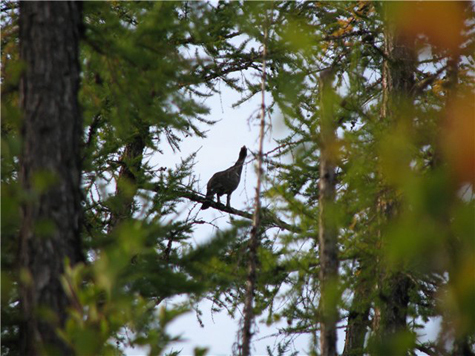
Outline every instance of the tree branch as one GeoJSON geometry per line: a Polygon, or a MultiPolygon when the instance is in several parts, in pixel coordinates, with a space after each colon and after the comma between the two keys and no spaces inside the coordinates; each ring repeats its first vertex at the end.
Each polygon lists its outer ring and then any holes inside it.
{"type": "MultiPolygon", "coordinates": [[[[176,188],[172,191],[179,197],[184,198],[199,203],[207,202],[212,208],[234,215],[240,216],[251,221],[253,219],[253,215],[245,211],[239,210],[214,201],[207,200],[205,196],[192,190],[181,188],[176,188]]],[[[302,232],[299,227],[289,224],[280,219],[267,209],[263,209],[261,219],[262,225],[270,228],[275,227],[292,232],[297,233],[302,232]]],[[[151,190],[157,193],[163,192],[164,188],[157,183],[151,190]]]]}

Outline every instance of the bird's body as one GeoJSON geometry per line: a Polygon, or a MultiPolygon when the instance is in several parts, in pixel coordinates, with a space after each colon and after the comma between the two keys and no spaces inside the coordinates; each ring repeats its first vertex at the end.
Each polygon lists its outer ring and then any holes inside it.
{"type": "MultiPolygon", "coordinates": [[[[215,194],[217,195],[217,200],[220,204],[220,197],[225,194],[227,195],[227,206],[230,207],[230,200],[232,192],[238,187],[245,158],[247,154],[247,150],[244,145],[241,149],[237,162],[231,167],[223,171],[215,173],[208,182],[207,187],[207,192],[206,196],[207,200],[212,201],[215,194]]],[[[210,205],[208,202],[204,202],[201,209],[206,210],[210,205]]]]}

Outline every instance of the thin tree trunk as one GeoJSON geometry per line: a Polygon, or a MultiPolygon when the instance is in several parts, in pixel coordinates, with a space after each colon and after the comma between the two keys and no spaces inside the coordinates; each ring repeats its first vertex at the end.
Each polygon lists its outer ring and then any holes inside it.
{"type": "Polygon", "coordinates": [[[22,355],[55,354],[67,355],[74,353],[57,335],[55,329],[64,325],[67,318],[68,298],[64,292],[60,280],[66,258],[73,265],[83,259],[81,248],[80,231],[81,202],[80,185],[81,172],[79,150],[82,131],[82,120],[77,97],[79,88],[79,44],[81,21],[81,4],[77,2],[20,2],[20,53],[26,67],[21,84],[21,105],[24,113],[22,130],[23,146],[20,162],[20,181],[26,197],[22,207],[22,219],[19,256],[21,283],[20,296],[23,319],[20,329],[22,355]]]}
{"type": "Polygon", "coordinates": [[[259,142],[257,176],[255,203],[251,233],[249,244],[249,257],[248,274],[246,284],[246,290],[243,315],[242,341],[240,353],[243,356],[250,356],[250,347],[252,335],[251,329],[254,318],[253,307],[254,294],[256,281],[257,259],[258,259],[257,252],[259,246],[261,219],[261,202],[260,198],[261,192],[261,186],[263,170],[262,166],[263,160],[263,144],[265,133],[265,116],[266,112],[265,97],[266,75],[266,64],[267,46],[268,28],[264,28],[264,38],[262,62],[261,95],[260,129],[259,142]]]}
{"type": "Polygon", "coordinates": [[[145,141],[144,136],[148,134],[148,126],[143,131],[135,135],[131,142],[126,145],[121,160],[121,166],[116,183],[116,194],[114,198],[114,203],[111,209],[111,213],[108,231],[111,232],[123,221],[131,217],[133,213],[134,199],[137,192],[137,176],[142,166],[143,153],[145,149],[145,141]]]}
{"type": "Polygon", "coordinates": [[[321,109],[322,115],[320,129],[320,165],[319,188],[319,236],[320,268],[321,296],[320,309],[321,315],[320,338],[321,356],[328,356],[336,355],[338,310],[337,309],[337,297],[338,269],[339,263],[337,249],[337,232],[335,204],[336,180],[335,169],[337,152],[335,127],[332,106],[333,106],[332,83],[333,74],[330,72],[321,74],[321,109]]]}

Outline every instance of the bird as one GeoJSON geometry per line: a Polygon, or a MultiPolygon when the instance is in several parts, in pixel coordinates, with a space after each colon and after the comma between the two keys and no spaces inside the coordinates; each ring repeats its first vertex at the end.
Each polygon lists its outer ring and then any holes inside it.
{"type": "Polygon", "coordinates": [[[242,146],[238,159],[234,165],[226,170],[215,173],[210,179],[207,184],[207,190],[206,197],[207,201],[203,203],[201,209],[206,211],[210,206],[210,201],[212,201],[215,194],[217,195],[217,200],[221,205],[220,198],[222,195],[227,194],[227,202],[226,206],[230,208],[230,203],[231,195],[238,186],[240,182],[241,174],[245,158],[247,154],[247,150],[246,146],[242,146]]]}

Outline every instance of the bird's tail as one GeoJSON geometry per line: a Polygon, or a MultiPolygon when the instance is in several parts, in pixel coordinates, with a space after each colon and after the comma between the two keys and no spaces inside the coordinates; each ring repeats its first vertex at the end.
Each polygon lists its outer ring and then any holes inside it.
{"type": "Polygon", "coordinates": [[[206,200],[202,205],[201,210],[205,210],[209,208],[211,204],[210,205],[211,200],[212,202],[213,194],[209,194],[209,191],[206,196],[206,200]]]}

